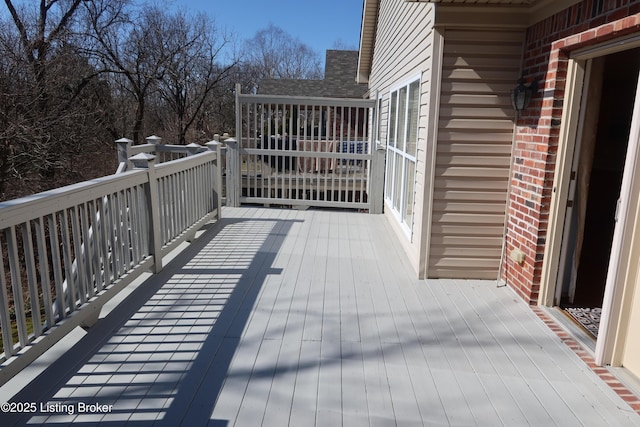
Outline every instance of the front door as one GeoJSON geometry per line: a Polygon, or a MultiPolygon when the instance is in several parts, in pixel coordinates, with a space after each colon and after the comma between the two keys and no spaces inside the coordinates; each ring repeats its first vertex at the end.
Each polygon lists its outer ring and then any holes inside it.
{"type": "Polygon", "coordinates": [[[621,187],[640,65],[640,48],[590,59],[583,95],[581,136],[576,145],[571,176],[571,187],[565,222],[561,260],[556,291],[556,303],[596,340],[598,331],[617,215],[621,187]]]}

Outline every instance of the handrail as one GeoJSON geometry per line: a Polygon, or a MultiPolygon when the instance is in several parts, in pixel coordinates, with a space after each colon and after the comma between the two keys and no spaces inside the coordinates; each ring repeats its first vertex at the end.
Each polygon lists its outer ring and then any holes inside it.
{"type": "MultiPolygon", "coordinates": [[[[118,152],[119,163],[126,165],[124,170],[130,167],[130,163],[128,159],[139,154],[150,154],[155,155],[157,164],[175,160],[202,152],[207,150],[207,147],[193,143],[186,145],[170,145],[161,143],[162,138],[154,135],[146,138],[147,144],[134,145],[132,140],[125,138],[120,139],[116,141],[118,152]]],[[[218,142],[220,137],[216,134],[212,142],[218,142]]]]}
{"type": "Polygon", "coordinates": [[[204,147],[189,147],[188,157],[156,165],[154,156],[145,153],[142,160],[136,156],[122,160],[117,174],[6,202],[0,203],[0,324],[2,331],[3,364],[0,370],[0,384],[4,383],[75,327],[82,325],[89,326],[97,320],[101,306],[149,268],[156,272],[162,268],[162,257],[182,242],[190,239],[204,223],[220,217],[220,147],[214,142],[204,147]],[[124,170],[130,163],[137,167],[133,170],[124,170]]]}
{"type": "Polygon", "coordinates": [[[346,107],[364,107],[371,108],[376,106],[376,99],[370,98],[363,99],[361,98],[336,98],[318,97],[300,96],[280,95],[258,94],[244,94],[237,90],[239,100],[246,102],[255,102],[265,104],[299,105],[316,106],[331,106],[338,105],[346,107]]]}

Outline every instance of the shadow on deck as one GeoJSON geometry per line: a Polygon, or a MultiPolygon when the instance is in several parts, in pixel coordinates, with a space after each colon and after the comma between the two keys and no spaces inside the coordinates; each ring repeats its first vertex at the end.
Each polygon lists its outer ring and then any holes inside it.
{"type": "Polygon", "coordinates": [[[37,403],[37,414],[3,414],[2,424],[200,426],[295,425],[640,425],[640,418],[535,316],[509,288],[497,288],[493,282],[416,280],[383,216],[352,213],[241,208],[225,210],[224,218],[178,255],[162,272],[141,284],[60,358],[10,400],[37,403]],[[81,403],[103,405],[94,412],[77,413],[81,403]]]}
{"type": "Polygon", "coordinates": [[[44,422],[53,423],[113,421],[117,424],[139,420],[146,424],[158,418],[164,425],[177,425],[184,421],[191,425],[206,424],[257,297],[268,274],[282,274],[282,270],[270,268],[294,220],[232,218],[222,220],[175,259],[159,274],[141,285],[121,304],[93,328],[62,357],[13,398],[13,402],[37,402],[37,408],[51,411],[22,420],[30,424],[44,422]],[[78,407],[78,403],[106,405],[93,414],[77,414],[89,408],[78,407]],[[203,375],[213,367],[213,375],[203,375]]]}

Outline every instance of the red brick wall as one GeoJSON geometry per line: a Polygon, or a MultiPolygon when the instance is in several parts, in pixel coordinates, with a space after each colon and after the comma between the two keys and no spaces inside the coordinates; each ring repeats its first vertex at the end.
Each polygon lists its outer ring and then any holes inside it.
{"type": "Polygon", "coordinates": [[[568,57],[570,51],[640,31],[640,0],[585,0],[529,28],[525,45],[523,75],[528,82],[538,78],[540,84],[538,93],[517,121],[514,152],[514,167],[511,179],[507,241],[502,277],[520,296],[531,304],[536,304],[539,296],[544,251],[547,231],[558,140],[561,122],[568,57]],[[508,256],[515,247],[525,252],[524,264],[517,264],[508,256]]]}

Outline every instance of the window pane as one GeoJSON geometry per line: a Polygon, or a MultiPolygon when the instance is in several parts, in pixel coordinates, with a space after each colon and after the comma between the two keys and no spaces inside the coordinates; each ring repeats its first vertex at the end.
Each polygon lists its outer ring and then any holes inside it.
{"type": "Polygon", "coordinates": [[[415,169],[415,164],[412,160],[406,159],[405,162],[405,172],[404,179],[405,177],[404,192],[404,211],[403,220],[407,226],[412,227],[413,220],[414,198],[415,169]]]}
{"type": "Polygon", "coordinates": [[[393,171],[393,167],[395,160],[395,153],[389,149],[387,152],[386,164],[385,183],[385,199],[391,200],[392,195],[393,171]]]}
{"type": "Polygon", "coordinates": [[[397,100],[397,92],[393,92],[391,97],[389,117],[388,143],[391,146],[396,147],[396,131],[395,133],[396,128],[397,100]]]}
{"type": "Polygon", "coordinates": [[[415,81],[409,87],[408,116],[407,142],[406,151],[409,155],[416,157],[418,124],[419,102],[419,81],[415,81]]]}
{"type": "Polygon", "coordinates": [[[395,159],[395,168],[393,182],[393,203],[394,209],[399,213],[401,209],[401,190],[402,178],[403,158],[400,154],[396,154],[395,159]]]}
{"type": "Polygon", "coordinates": [[[403,87],[399,92],[398,120],[397,145],[400,150],[405,151],[406,133],[405,135],[406,124],[405,119],[406,121],[407,95],[407,87],[403,87]]]}

